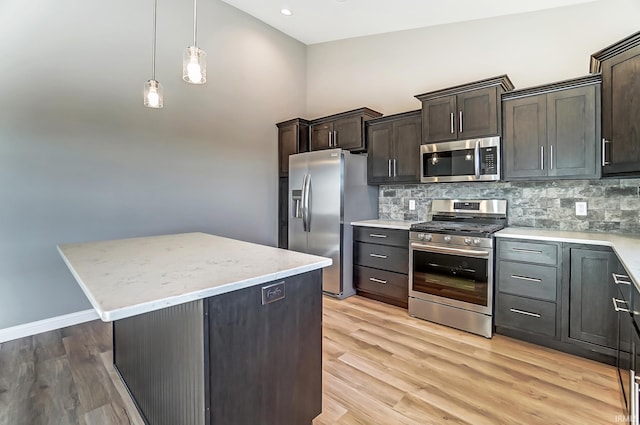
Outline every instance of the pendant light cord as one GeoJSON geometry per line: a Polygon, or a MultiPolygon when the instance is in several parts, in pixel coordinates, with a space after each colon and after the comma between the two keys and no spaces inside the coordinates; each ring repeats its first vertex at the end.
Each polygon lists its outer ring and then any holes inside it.
{"type": "Polygon", "coordinates": [[[152,80],[155,80],[155,68],[156,46],[156,38],[157,16],[157,0],[154,0],[153,19],[153,37],[152,60],[152,80]]]}
{"type": "Polygon", "coordinates": [[[194,22],[193,26],[194,30],[194,46],[197,46],[197,41],[196,37],[197,31],[197,0],[194,0],[194,19],[193,17],[194,22]]]}

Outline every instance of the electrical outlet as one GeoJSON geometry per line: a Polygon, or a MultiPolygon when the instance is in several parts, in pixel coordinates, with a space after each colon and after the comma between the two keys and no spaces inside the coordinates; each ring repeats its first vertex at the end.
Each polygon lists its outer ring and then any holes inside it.
{"type": "Polygon", "coordinates": [[[576,216],[587,216],[587,202],[576,202],[575,205],[576,212],[576,216]]]}
{"type": "Polygon", "coordinates": [[[409,209],[410,211],[414,211],[416,209],[416,205],[415,200],[411,199],[410,201],[409,199],[409,209]]]}

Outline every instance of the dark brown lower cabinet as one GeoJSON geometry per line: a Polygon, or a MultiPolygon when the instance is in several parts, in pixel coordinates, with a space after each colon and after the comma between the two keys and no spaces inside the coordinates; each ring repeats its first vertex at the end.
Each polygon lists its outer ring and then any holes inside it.
{"type": "Polygon", "coordinates": [[[314,417],[321,413],[322,384],[321,380],[322,342],[322,270],[315,271],[167,308],[114,322],[114,363],[145,421],[151,425],[245,425],[250,424],[273,425],[290,425],[311,424],[314,417]]]}
{"type": "Polygon", "coordinates": [[[630,351],[628,321],[620,321],[612,300],[624,298],[611,274],[627,274],[615,254],[609,247],[555,242],[499,239],[497,245],[497,258],[495,318],[496,332],[612,365],[616,363],[618,347],[624,352],[630,351]],[[545,252],[552,253],[555,246],[557,254],[544,256],[545,252]]]}
{"type": "Polygon", "coordinates": [[[353,230],[353,272],[354,286],[358,295],[404,308],[408,307],[408,271],[409,264],[408,243],[408,230],[355,226],[353,230]]]}
{"type": "MultiPolygon", "coordinates": [[[[566,318],[568,322],[565,328],[565,336],[567,340],[586,349],[602,352],[614,356],[617,348],[618,338],[618,314],[614,309],[612,300],[620,297],[617,286],[612,282],[612,273],[624,274],[624,272],[615,254],[608,248],[601,249],[586,247],[570,247],[568,254],[570,258],[569,294],[568,298],[566,318]]],[[[628,338],[622,339],[623,349],[628,351],[628,338]]],[[[629,336],[628,328],[621,333],[629,336]]]]}

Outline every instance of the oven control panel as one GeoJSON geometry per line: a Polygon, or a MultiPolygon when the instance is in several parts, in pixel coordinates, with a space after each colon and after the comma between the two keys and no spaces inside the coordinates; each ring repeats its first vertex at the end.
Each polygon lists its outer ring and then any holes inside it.
{"type": "Polygon", "coordinates": [[[468,237],[456,235],[441,234],[435,233],[435,234],[420,232],[412,232],[410,234],[410,241],[413,241],[422,243],[429,242],[435,245],[441,244],[444,245],[460,245],[466,247],[476,247],[493,248],[493,238],[475,237],[468,237]]]}

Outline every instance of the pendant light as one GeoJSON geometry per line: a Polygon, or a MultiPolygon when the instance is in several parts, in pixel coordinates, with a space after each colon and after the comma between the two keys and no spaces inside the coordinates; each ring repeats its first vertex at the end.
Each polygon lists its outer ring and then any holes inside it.
{"type": "Polygon", "coordinates": [[[183,57],[183,80],[188,83],[195,84],[204,84],[206,81],[206,53],[201,49],[197,47],[197,0],[194,0],[194,17],[193,21],[194,40],[193,45],[186,48],[183,57]]]}
{"type": "Polygon", "coordinates": [[[152,78],[145,83],[144,94],[144,106],[151,108],[163,108],[163,87],[155,78],[155,66],[156,46],[157,0],[154,0],[153,19],[153,38],[152,61],[152,78]]]}

